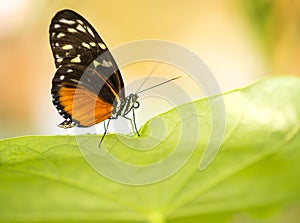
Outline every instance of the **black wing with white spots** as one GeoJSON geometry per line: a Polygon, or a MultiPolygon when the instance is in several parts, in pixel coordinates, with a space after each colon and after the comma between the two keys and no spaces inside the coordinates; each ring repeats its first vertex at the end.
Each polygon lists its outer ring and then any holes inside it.
{"type": "MultiPolygon", "coordinates": [[[[93,60],[106,51],[107,51],[107,47],[95,30],[83,17],[73,11],[69,10],[64,10],[57,13],[52,20],[50,26],[50,42],[55,60],[55,64],[58,69],[63,64],[78,63],[88,66],[93,60]]],[[[106,59],[109,60],[116,65],[112,57],[106,59]]]]}
{"type": "Polygon", "coordinates": [[[52,81],[52,87],[51,91],[53,99],[53,103],[59,112],[68,122],[72,119],[72,115],[67,113],[59,99],[59,92],[62,87],[75,88],[79,85],[99,96],[100,99],[108,103],[113,104],[117,94],[121,101],[125,99],[124,85],[121,74],[114,59],[113,58],[107,47],[98,34],[89,22],[77,13],[71,10],[61,10],[53,18],[50,25],[50,43],[57,70],[58,69],[52,81]]]}

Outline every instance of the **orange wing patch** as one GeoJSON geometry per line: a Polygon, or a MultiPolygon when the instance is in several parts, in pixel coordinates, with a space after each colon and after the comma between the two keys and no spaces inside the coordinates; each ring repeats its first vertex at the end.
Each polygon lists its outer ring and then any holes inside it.
{"type": "Polygon", "coordinates": [[[94,125],[103,121],[109,118],[114,108],[112,105],[100,99],[97,95],[90,91],[84,88],[73,88],[61,87],[58,92],[59,96],[59,100],[60,104],[64,107],[65,112],[72,116],[72,120],[73,119],[79,122],[80,126],[84,126],[86,127],[94,125]]]}

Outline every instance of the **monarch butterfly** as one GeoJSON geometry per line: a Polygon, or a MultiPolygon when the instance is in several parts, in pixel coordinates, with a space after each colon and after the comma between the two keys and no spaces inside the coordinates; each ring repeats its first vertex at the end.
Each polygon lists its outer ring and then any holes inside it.
{"type": "MultiPolygon", "coordinates": [[[[109,120],[99,145],[100,145],[106,133],[110,119],[115,119],[120,116],[129,119],[133,124],[136,133],[139,135],[135,121],[134,109],[139,108],[138,97],[138,93],[132,94],[125,97],[124,84],[121,74],[117,65],[106,45],[89,22],[80,15],[71,10],[63,10],[56,13],[51,22],[50,27],[50,43],[57,70],[53,79],[51,91],[53,103],[59,113],[65,120],[57,126],[64,128],[71,128],[75,126],[82,127],[89,127],[99,123],[107,119],[109,120]],[[133,119],[128,118],[127,114],[133,110],[133,119]]],[[[176,79],[174,78],[160,84],[176,79]]]]}

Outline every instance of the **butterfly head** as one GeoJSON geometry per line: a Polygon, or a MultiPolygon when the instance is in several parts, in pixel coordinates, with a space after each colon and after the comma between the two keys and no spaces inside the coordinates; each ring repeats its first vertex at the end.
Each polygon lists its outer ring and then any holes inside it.
{"type": "Polygon", "coordinates": [[[119,116],[124,117],[133,109],[135,109],[139,107],[139,102],[137,101],[138,97],[138,95],[136,94],[131,94],[124,99],[126,100],[120,101],[122,102],[118,104],[120,105],[117,105],[112,113],[112,117],[110,118],[117,118],[119,116]]]}
{"type": "Polygon", "coordinates": [[[134,107],[134,109],[138,108],[140,104],[139,103],[137,100],[139,96],[136,94],[131,94],[127,97],[130,102],[132,106],[133,109],[134,107]]]}

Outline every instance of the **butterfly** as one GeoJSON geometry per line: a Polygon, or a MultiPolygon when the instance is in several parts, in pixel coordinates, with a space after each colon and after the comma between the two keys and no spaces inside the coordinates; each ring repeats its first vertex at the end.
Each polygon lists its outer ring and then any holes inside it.
{"type": "MultiPolygon", "coordinates": [[[[134,109],[139,108],[138,94],[181,77],[181,76],[173,78],[148,88],[132,93],[125,97],[124,83],[118,67],[113,57],[105,44],[91,24],[87,20],[77,13],[69,9],[65,9],[56,13],[51,21],[49,33],[50,33],[50,43],[57,70],[52,81],[51,96],[52,94],[52,101],[59,113],[65,120],[57,126],[65,129],[75,127],[89,127],[109,119],[105,127],[105,131],[101,139],[99,147],[106,134],[110,119],[116,119],[119,117],[123,117],[131,121],[132,126],[138,136],[140,136],[136,126],[134,109]],[[132,111],[132,119],[127,116],[130,111],[132,111]]],[[[145,80],[139,89],[143,86],[145,80]]]]}
{"type": "MultiPolygon", "coordinates": [[[[79,14],[71,10],[66,9],[56,13],[51,22],[50,27],[50,43],[57,70],[52,81],[52,86],[51,91],[53,103],[59,113],[65,120],[57,126],[64,128],[71,128],[75,126],[82,127],[89,127],[99,123],[108,119],[115,119],[120,116],[132,121],[136,133],[139,135],[135,122],[135,116],[133,111],[133,119],[128,118],[127,114],[139,106],[137,94],[131,94],[125,98],[124,83],[121,74],[117,65],[106,45],[91,24],[79,14]]],[[[107,129],[105,127],[105,132],[101,140],[102,141],[107,129]]]]}

